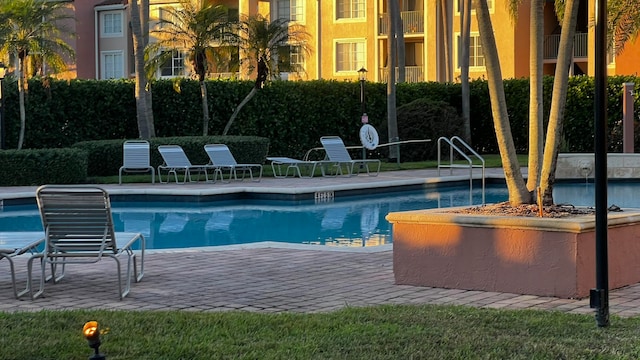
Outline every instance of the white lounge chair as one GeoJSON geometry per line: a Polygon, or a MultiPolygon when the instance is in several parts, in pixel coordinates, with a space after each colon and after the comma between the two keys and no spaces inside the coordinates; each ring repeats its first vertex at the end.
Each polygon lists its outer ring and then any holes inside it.
{"type": "Polygon", "coordinates": [[[16,299],[31,291],[30,290],[29,281],[24,289],[18,292],[17,288],[15,268],[13,257],[24,254],[37,252],[40,245],[44,243],[44,232],[0,232],[0,260],[6,258],[9,263],[11,275],[13,292],[16,299]]]}
{"type": "Polygon", "coordinates": [[[308,161],[285,157],[267,157],[267,160],[271,161],[272,168],[274,177],[279,178],[287,178],[291,172],[291,176],[306,177],[310,178],[314,176],[316,168],[322,162],[316,161],[308,161]]]}
{"type": "Polygon", "coordinates": [[[163,184],[161,171],[167,171],[167,182],[169,182],[170,175],[173,174],[175,178],[176,183],[180,183],[178,179],[178,171],[184,172],[184,179],[182,183],[185,183],[186,181],[193,182],[191,175],[191,171],[198,171],[198,178],[202,172],[204,172],[206,181],[209,182],[208,173],[208,169],[214,169],[214,176],[213,181],[215,181],[216,176],[215,172],[218,171],[216,168],[208,165],[193,165],[190,161],[181,146],[176,145],[162,145],[157,148],[163,159],[164,163],[158,167],[158,173],[159,181],[163,184]]]}
{"type": "Polygon", "coordinates": [[[30,258],[28,262],[28,286],[32,284],[32,268],[34,259],[40,259],[41,266],[40,285],[37,292],[31,291],[31,298],[35,299],[43,293],[46,279],[45,270],[47,264],[51,266],[51,278],[54,284],[64,277],[66,264],[95,263],[106,257],[114,259],[117,266],[117,278],[120,300],[130,292],[131,276],[138,283],[144,275],[144,261],[145,239],[141,233],[115,233],[109,196],[104,189],[92,186],[43,185],[36,190],[36,197],[45,233],[44,250],[30,258]],[[120,256],[126,256],[126,277],[123,284],[120,256]],[[124,246],[117,246],[116,238],[125,240],[124,246]],[[134,245],[138,245],[138,251],[134,252],[134,245]],[[59,265],[60,273],[56,273],[59,265]]]}
{"type": "Polygon", "coordinates": [[[326,158],[321,167],[323,176],[330,176],[345,175],[349,176],[356,175],[360,172],[361,168],[366,169],[367,174],[371,176],[378,176],[381,165],[380,159],[352,159],[348,152],[348,151],[341,138],[337,136],[325,136],[321,138],[321,143],[326,153],[326,158]],[[326,173],[325,168],[329,166],[335,168],[335,173],[326,173]],[[369,167],[377,165],[377,167],[374,171],[369,167]],[[346,174],[343,170],[343,165],[346,169],[346,174]]]}
{"type": "Polygon", "coordinates": [[[152,183],[155,183],[155,170],[150,163],[150,146],[148,142],[144,140],[128,140],[123,143],[123,164],[119,170],[119,184],[122,184],[122,172],[151,172],[152,178],[152,183]]]}
{"type": "Polygon", "coordinates": [[[229,173],[229,177],[227,181],[230,181],[232,177],[238,181],[237,172],[242,170],[242,179],[244,179],[246,171],[248,172],[252,181],[261,181],[262,173],[263,168],[261,164],[242,164],[237,162],[226,144],[208,144],[203,146],[211,161],[211,165],[219,169],[222,181],[225,182],[223,171],[228,169],[229,173]],[[254,176],[253,170],[258,170],[259,174],[256,178],[254,176]]]}

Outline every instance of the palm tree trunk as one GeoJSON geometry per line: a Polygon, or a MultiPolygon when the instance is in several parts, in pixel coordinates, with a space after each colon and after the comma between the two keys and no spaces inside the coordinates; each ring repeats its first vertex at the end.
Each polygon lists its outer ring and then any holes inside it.
{"type": "Polygon", "coordinates": [[[461,88],[462,113],[463,121],[463,127],[464,133],[463,137],[468,144],[471,145],[470,104],[469,64],[471,16],[471,0],[460,0],[461,5],[460,10],[461,23],[460,46],[461,88]]]}
{"type": "Polygon", "coordinates": [[[406,62],[406,50],[404,38],[404,25],[402,19],[400,10],[398,5],[396,5],[395,17],[394,19],[396,31],[396,44],[397,52],[398,72],[398,76],[397,83],[404,83],[406,80],[406,67],[405,69],[406,62]]]}
{"type": "MultiPolygon", "coordinates": [[[[448,0],[441,0],[440,3],[441,17],[443,46],[444,78],[444,82],[452,82],[452,73],[450,49],[450,34],[449,23],[448,4],[448,0]]],[[[462,9],[461,10],[461,21],[463,17],[462,9]]],[[[461,3],[467,1],[469,0],[461,0],[461,3]]]]}
{"type": "MultiPolygon", "coordinates": [[[[155,136],[153,124],[152,110],[151,113],[151,121],[149,121],[149,113],[150,106],[147,101],[151,97],[146,95],[148,82],[144,68],[144,49],[145,43],[144,36],[142,31],[141,14],[142,9],[138,6],[138,0],[132,0],[130,6],[130,12],[133,44],[135,60],[135,87],[136,109],[137,121],[139,133],[139,137],[143,139],[149,139],[155,136]]],[[[144,3],[141,8],[144,8],[144,3]]]]}
{"type": "Polygon", "coordinates": [[[544,156],[541,172],[541,181],[540,185],[543,198],[543,203],[546,205],[553,204],[553,184],[555,181],[555,173],[557,162],[558,149],[561,139],[568,84],[569,70],[573,57],[573,45],[579,4],[579,0],[568,0],[565,4],[565,9],[560,38],[558,57],[554,79],[552,98],[547,134],[545,143],[544,156]]]}
{"type": "MultiPolygon", "coordinates": [[[[150,137],[155,137],[155,127],[153,113],[153,105],[151,87],[148,82],[148,79],[146,77],[146,72],[142,71],[145,73],[145,78],[147,82],[145,83],[144,94],[146,98],[146,119],[149,130],[150,137]]],[[[149,0],[141,0],[141,12],[140,10],[142,29],[143,49],[146,48],[149,42],[149,0]]],[[[143,67],[144,65],[144,54],[142,54],[143,67]]]]}
{"type": "Polygon", "coordinates": [[[24,67],[25,67],[25,57],[18,57],[18,66],[19,72],[18,77],[19,99],[20,126],[19,138],[17,148],[18,150],[22,149],[24,141],[26,124],[25,98],[26,86],[26,76],[24,67]]]}
{"type": "Polygon", "coordinates": [[[200,81],[201,96],[202,98],[203,121],[203,128],[202,135],[204,136],[208,136],[209,120],[208,97],[206,83],[203,78],[200,81]]]}
{"type": "Polygon", "coordinates": [[[545,0],[531,0],[530,37],[530,94],[529,117],[529,147],[527,187],[529,191],[534,191],[538,188],[540,181],[540,171],[542,164],[543,142],[543,51],[544,23],[544,8],[545,0]]]}
{"type": "Polygon", "coordinates": [[[257,87],[253,86],[251,90],[238,106],[234,111],[234,112],[227,123],[222,134],[223,135],[227,135],[228,132],[232,124],[236,118],[241,109],[252,99],[257,92],[258,91],[257,87]]]}
{"type": "MultiPolygon", "coordinates": [[[[389,142],[399,141],[396,106],[396,79],[395,75],[396,59],[396,49],[395,39],[397,30],[396,26],[397,22],[392,19],[396,19],[396,13],[398,10],[398,4],[397,0],[389,0],[389,15],[390,21],[388,39],[388,71],[387,94],[387,105],[388,127],[388,132],[389,142]]],[[[397,160],[399,157],[399,145],[394,145],[389,147],[389,160],[397,160]]]]}
{"type": "Polygon", "coordinates": [[[509,195],[509,202],[513,206],[532,202],[531,193],[527,190],[525,182],[520,169],[510,127],[499,59],[492,25],[486,0],[472,0],[476,11],[477,22],[485,58],[490,98],[495,130],[509,195]]]}

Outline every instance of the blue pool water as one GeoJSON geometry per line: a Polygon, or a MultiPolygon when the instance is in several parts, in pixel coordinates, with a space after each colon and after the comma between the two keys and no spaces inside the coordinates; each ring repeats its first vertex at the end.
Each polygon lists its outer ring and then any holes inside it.
{"type": "MultiPolygon", "coordinates": [[[[373,246],[391,243],[391,227],[384,217],[390,212],[466,205],[470,205],[470,195],[468,187],[452,187],[420,191],[402,192],[361,196],[338,197],[329,202],[299,202],[252,200],[245,200],[203,203],[178,203],[164,202],[130,203],[112,202],[116,231],[141,232],[146,236],[148,249],[183,248],[255,243],[265,241],[333,246],[373,246]]],[[[10,206],[0,211],[0,231],[41,231],[42,227],[36,206],[10,206]]],[[[593,206],[594,193],[593,184],[556,184],[554,196],[555,203],[567,203],[582,206],[593,206]]],[[[634,196],[640,189],[640,184],[624,183],[610,183],[609,204],[615,204],[621,207],[640,207],[640,202],[634,196]]],[[[485,203],[505,202],[508,197],[504,185],[487,186],[485,203]]],[[[482,204],[482,192],[475,187],[471,195],[473,204],[482,204]]]]}

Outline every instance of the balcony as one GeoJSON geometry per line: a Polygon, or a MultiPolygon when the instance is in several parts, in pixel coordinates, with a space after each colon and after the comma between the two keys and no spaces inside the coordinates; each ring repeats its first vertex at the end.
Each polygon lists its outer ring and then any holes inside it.
{"type": "MultiPolygon", "coordinates": [[[[421,66],[405,66],[405,82],[410,83],[423,82],[424,78],[423,67],[421,66]]],[[[385,66],[385,68],[379,68],[379,82],[387,83],[388,79],[388,70],[385,66]]],[[[398,69],[396,66],[396,80],[398,77],[398,69]]]]}
{"type": "MultiPolygon", "coordinates": [[[[401,11],[401,17],[403,25],[404,34],[424,34],[424,16],[423,11],[401,11]]],[[[389,28],[388,13],[382,13],[379,18],[379,35],[384,35],[388,34],[389,28]]]]}
{"type": "MultiPolygon", "coordinates": [[[[555,34],[546,36],[544,42],[544,53],[543,51],[544,60],[557,60],[559,48],[560,38],[560,34],[555,34]]],[[[577,33],[574,35],[574,39],[573,54],[574,58],[587,58],[588,54],[588,33],[577,33]]]]}

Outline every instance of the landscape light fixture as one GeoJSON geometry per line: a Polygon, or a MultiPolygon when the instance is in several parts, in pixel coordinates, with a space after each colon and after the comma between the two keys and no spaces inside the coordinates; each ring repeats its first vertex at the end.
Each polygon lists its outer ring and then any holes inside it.
{"type": "Polygon", "coordinates": [[[99,326],[97,321],[90,321],[85,323],[83,329],[83,334],[88,343],[90,348],[94,349],[94,354],[88,359],[93,360],[106,360],[105,356],[99,352],[99,347],[101,344],[100,339],[100,335],[99,326]]]}

